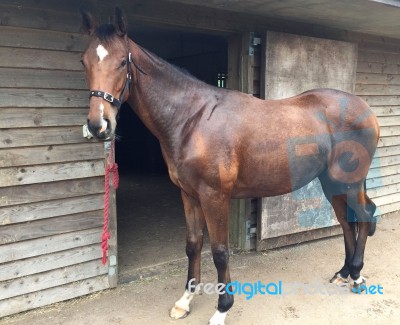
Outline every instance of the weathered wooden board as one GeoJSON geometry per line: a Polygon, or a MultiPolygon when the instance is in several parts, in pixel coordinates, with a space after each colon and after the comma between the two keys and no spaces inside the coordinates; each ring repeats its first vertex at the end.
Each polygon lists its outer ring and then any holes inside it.
{"type": "Polygon", "coordinates": [[[376,115],[376,116],[381,117],[385,117],[400,116],[400,106],[380,106],[382,107],[377,106],[371,107],[376,115]]]}
{"type": "Polygon", "coordinates": [[[377,212],[380,215],[386,214],[392,212],[399,211],[400,209],[400,202],[395,202],[382,206],[378,207],[377,212]]]}
{"type": "Polygon", "coordinates": [[[0,263],[6,263],[42,255],[51,254],[57,252],[101,243],[102,229],[102,225],[96,228],[92,228],[61,234],[13,243],[0,245],[0,263]]]}
{"type": "Polygon", "coordinates": [[[367,95],[398,95],[400,92],[400,85],[386,85],[364,84],[357,84],[355,89],[355,93],[360,96],[367,95]]]}
{"type": "Polygon", "coordinates": [[[38,30],[28,28],[10,27],[2,25],[4,26],[0,26],[0,33],[2,36],[0,39],[0,47],[17,47],[39,49],[57,50],[75,52],[81,52],[87,47],[88,38],[86,35],[74,33],[58,32],[47,30],[38,30]]]}
{"type": "MultiPolygon", "coordinates": [[[[80,31],[81,19],[78,13],[79,6],[77,7],[70,7],[76,10],[69,13],[58,10],[54,6],[57,6],[63,2],[53,3],[53,10],[49,11],[50,7],[44,8],[40,8],[33,5],[27,6],[25,1],[17,3],[14,0],[13,3],[6,3],[2,0],[0,7],[1,19],[2,25],[7,26],[23,27],[36,29],[51,30],[67,32],[73,32],[77,33],[80,31]]],[[[36,4],[38,5],[42,2],[38,2],[36,4]]]]}
{"type": "Polygon", "coordinates": [[[379,157],[384,157],[389,156],[396,155],[400,154],[400,146],[393,146],[389,147],[378,147],[377,150],[376,155],[379,157]]]}
{"type": "Polygon", "coordinates": [[[391,64],[400,64],[400,58],[399,53],[388,52],[378,51],[371,51],[361,50],[363,51],[359,51],[358,61],[361,62],[366,62],[371,63],[373,62],[391,64]]]}
{"type": "Polygon", "coordinates": [[[92,211],[74,215],[69,215],[51,219],[50,222],[46,219],[15,225],[0,226],[0,245],[49,236],[86,229],[98,227],[103,224],[103,214],[101,209],[97,211],[92,211]]]}
{"type": "Polygon", "coordinates": [[[0,148],[12,148],[17,147],[50,145],[80,143],[94,143],[96,140],[88,140],[82,137],[82,127],[76,126],[72,126],[70,127],[46,127],[34,128],[0,129],[0,148]]]}
{"type": "Polygon", "coordinates": [[[361,97],[371,106],[381,106],[396,105],[396,106],[400,105],[400,95],[387,95],[389,96],[381,95],[365,95],[361,97]]]}
{"type": "MultiPolygon", "coordinates": [[[[0,226],[8,225],[18,223],[32,221],[57,217],[67,215],[76,214],[101,209],[104,207],[104,196],[101,194],[97,194],[88,196],[54,200],[8,207],[4,207],[0,208],[0,226]]],[[[52,223],[54,220],[47,220],[48,223],[52,223]]]]}
{"type": "Polygon", "coordinates": [[[367,190],[368,189],[375,188],[400,183],[400,174],[397,174],[393,175],[385,176],[373,178],[367,178],[366,183],[367,190]]]}
{"type": "Polygon", "coordinates": [[[86,108],[54,108],[50,109],[44,108],[0,108],[0,116],[2,117],[0,121],[0,128],[12,128],[29,127],[52,126],[66,126],[83,125],[87,119],[88,109],[86,108]]]}
{"type": "Polygon", "coordinates": [[[392,156],[381,157],[375,156],[373,160],[372,161],[370,168],[378,168],[386,166],[397,165],[395,164],[400,164],[400,155],[390,155],[392,156]]]}
{"type": "Polygon", "coordinates": [[[361,73],[357,73],[357,84],[376,85],[400,85],[400,75],[395,74],[373,73],[363,73],[359,72],[361,73]]]}
{"type": "Polygon", "coordinates": [[[328,40],[281,33],[268,32],[266,37],[267,41],[266,53],[265,57],[266,63],[266,70],[265,99],[276,99],[288,97],[316,87],[323,87],[339,89],[345,91],[352,92],[356,74],[357,50],[357,45],[351,43],[328,40]]]}
{"type": "Polygon", "coordinates": [[[400,126],[393,126],[391,127],[381,127],[380,130],[380,136],[384,137],[389,136],[396,136],[400,135],[400,126]]]}
{"type": "Polygon", "coordinates": [[[54,163],[63,162],[67,162],[87,160],[98,160],[104,158],[103,147],[103,143],[82,143],[80,144],[56,145],[36,147],[29,147],[5,149],[0,149],[0,167],[15,167],[33,165],[54,163]]]}
{"type": "Polygon", "coordinates": [[[0,317],[11,315],[20,312],[36,308],[57,302],[74,298],[109,288],[108,279],[107,275],[104,275],[87,279],[71,283],[66,285],[35,292],[17,297],[0,301],[0,317]]]}
{"type": "Polygon", "coordinates": [[[383,147],[396,146],[400,145],[400,137],[396,136],[391,136],[389,137],[380,137],[378,144],[378,147],[383,147]]]}
{"type": "Polygon", "coordinates": [[[54,51],[31,49],[0,47],[0,67],[6,67],[25,68],[48,69],[82,71],[82,66],[80,62],[81,54],[77,52],[54,51]]]}
{"type": "Polygon", "coordinates": [[[92,161],[72,162],[55,164],[20,167],[9,167],[0,169],[0,187],[49,182],[78,178],[92,177],[104,175],[104,162],[100,160],[98,161],[92,161]]]}
{"type": "MultiPolygon", "coordinates": [[[[386,176],[400,174],[400,164],[393,164],[395,165],[385,166],[381,166],[377,168],[371,168],[368,173],[368,177],[371,178],[381,177],[386,176]]],[[[400,199],[400,194],[399,196],[399,201],[400,199]]]]}
{"type": "Polygon", "coordinates": [[[400,199],[399,198],[400,194],[398,193],[392,193],[394,194],[389,194],[375,198],[374,201],[374,202],[378,207],[398,202],[400,203],[400,199]]]}
{"type": "Polygon", "coordinates": [[[89,87],[86,85],[85,76],[83,71],[48,70],[20,68],[0,68],[0,88],[32,88],[65,89],[69,89],[73,90],[80,89],[86,90],[89,87]]]}
{"type": "Polygon", "coordinates": [[[6,281],[0,283],[0,300],[5,299],[38,291],[53,287],[59,286],[97,276],[107,273],[107,268],[103,266],[100,259],[95,260],[61,268],[38,274],[31,275],[21,278],[14,279],[6,281]]]}
{"type": "Polygon", "coordinates": [[[40,183],[20,186],[6,187],[0,187],[0,206],[7,206],[59,199],[84,196],[94,194],[99,194],[104,192],[104,177],[100,176],[98,177],[74,179],[49,183],[40,183]]]}
{"type": "Polygon", "coordinates": [[[379,125],[382,126],[400,126],[400,116],[381,116],[377,119],[379,120],[379,125]]]}
{"type": "Polygon", "coordinates": [[[370,198],[375,198],[380,197],[391,194],[400,193],[400,183],[396,183],[398,184],[393,184],[385,186],[369,189],[367,189],[367,193],[370,198]]]}
{"type": "Polygon", "coordinates": [[[62,251],[54,253],[12,262],[3,264],[0,264],[0,282],[12,279],[15,279],[30,275],[60,268],[93,260],[100,259],[102,255],[101,245],[97,243],[93,245],[74,248],[70,250],[62,251]]]}
{"type": "Polygon", "coordinates": [[[397,64],[376,63],[371,62],[358,62],[357,65],[357,72],[368,73],[380,73],[389,74],[387,73],[394,74],[400,74],[400,66],[397,64]]]}
{"type": "Polygon", "coordinates": [[[40,107],[47,107],[51,108],[58,107],[73,107],[77,108],[86,107],[88,104],[88,92],[84,90],[65,90],[43,89],[24,89],[4,88],[0,88],[0,107],[22,107],[26,108],[31,107],[35,108],[40,107]]]}

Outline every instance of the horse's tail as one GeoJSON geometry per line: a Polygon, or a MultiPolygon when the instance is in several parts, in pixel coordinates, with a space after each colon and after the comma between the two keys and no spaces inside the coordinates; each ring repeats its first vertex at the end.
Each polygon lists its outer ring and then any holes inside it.
{"type": "MultiPolygon", "coordinates": [[[[371,216],[369,222],[369,229],[368,236],[373,236],[376,230],[376,227],[377,219],[374,215],[376,209],[376,205],[367,197],[369,202],[368,202],[366,207],[369,211],[371,216]]],[[[366,178],[364,181],[364,190],[365,196],[367,196],[366,194],[367,190],[366,183],[366,178]]]]}

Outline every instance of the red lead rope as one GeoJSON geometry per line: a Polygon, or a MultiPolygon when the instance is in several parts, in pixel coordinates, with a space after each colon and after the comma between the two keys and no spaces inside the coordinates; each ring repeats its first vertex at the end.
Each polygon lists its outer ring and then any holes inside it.
{"type": "Polygon", "coordinates": [[[104,207],[104,221],[102,239],[102,261],[103,265],[107,265],[107,259],[108,241],[110,238],[110,234],[108,230],[109,218],[109,210],[110,188],[110,173],[112,173],[113,179],[112,177],[114,189],[117,189],[119,184],[118,166],[115,162],[115,142],[116,141],[112,140],[111,147],[105,170],[105,184],[104,207]]]}

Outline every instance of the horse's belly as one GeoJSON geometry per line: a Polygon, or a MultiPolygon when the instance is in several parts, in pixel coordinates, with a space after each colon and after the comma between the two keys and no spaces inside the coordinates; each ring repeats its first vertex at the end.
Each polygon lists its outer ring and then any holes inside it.
{"type": "Polygon", "coordinates": [[[268,156],[253,157],[241,167],[239,167],[239,174],[232,193],[234,198],[257,197],[266,197],[280,195],[288,193],[298,189],[312,181],[315,178],[325,169],[326,160],[321,155],[292,156],[288,155],[274,158],[272,154],[268,156]]]}

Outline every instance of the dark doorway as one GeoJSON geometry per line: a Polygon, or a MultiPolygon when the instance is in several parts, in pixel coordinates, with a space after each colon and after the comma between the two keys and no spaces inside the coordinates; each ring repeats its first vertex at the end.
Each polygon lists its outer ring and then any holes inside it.
{"type": "MultiPolygon", "coordinates": [[[[143,269],[149,268],[183,258],[185,257],[185,240],[186,228],[179,189],[170,181],[157,139],[151,134],[131,110],[129,106],[125,104],[121,109],[117,130],[120,139],[116,144],[116,158],[120,171],[120,187],[117,193],[118,236],[120,282],[127,282],[135,279],[143,273],[143,269]]],[[[171,29],[136,26],[132,29],[131,38],[140,45],[158,55],[169,62],[182,68],[201,80],[216,86],[224,86],[227,72],[227,42],[224,37],[171,29]]]]}

